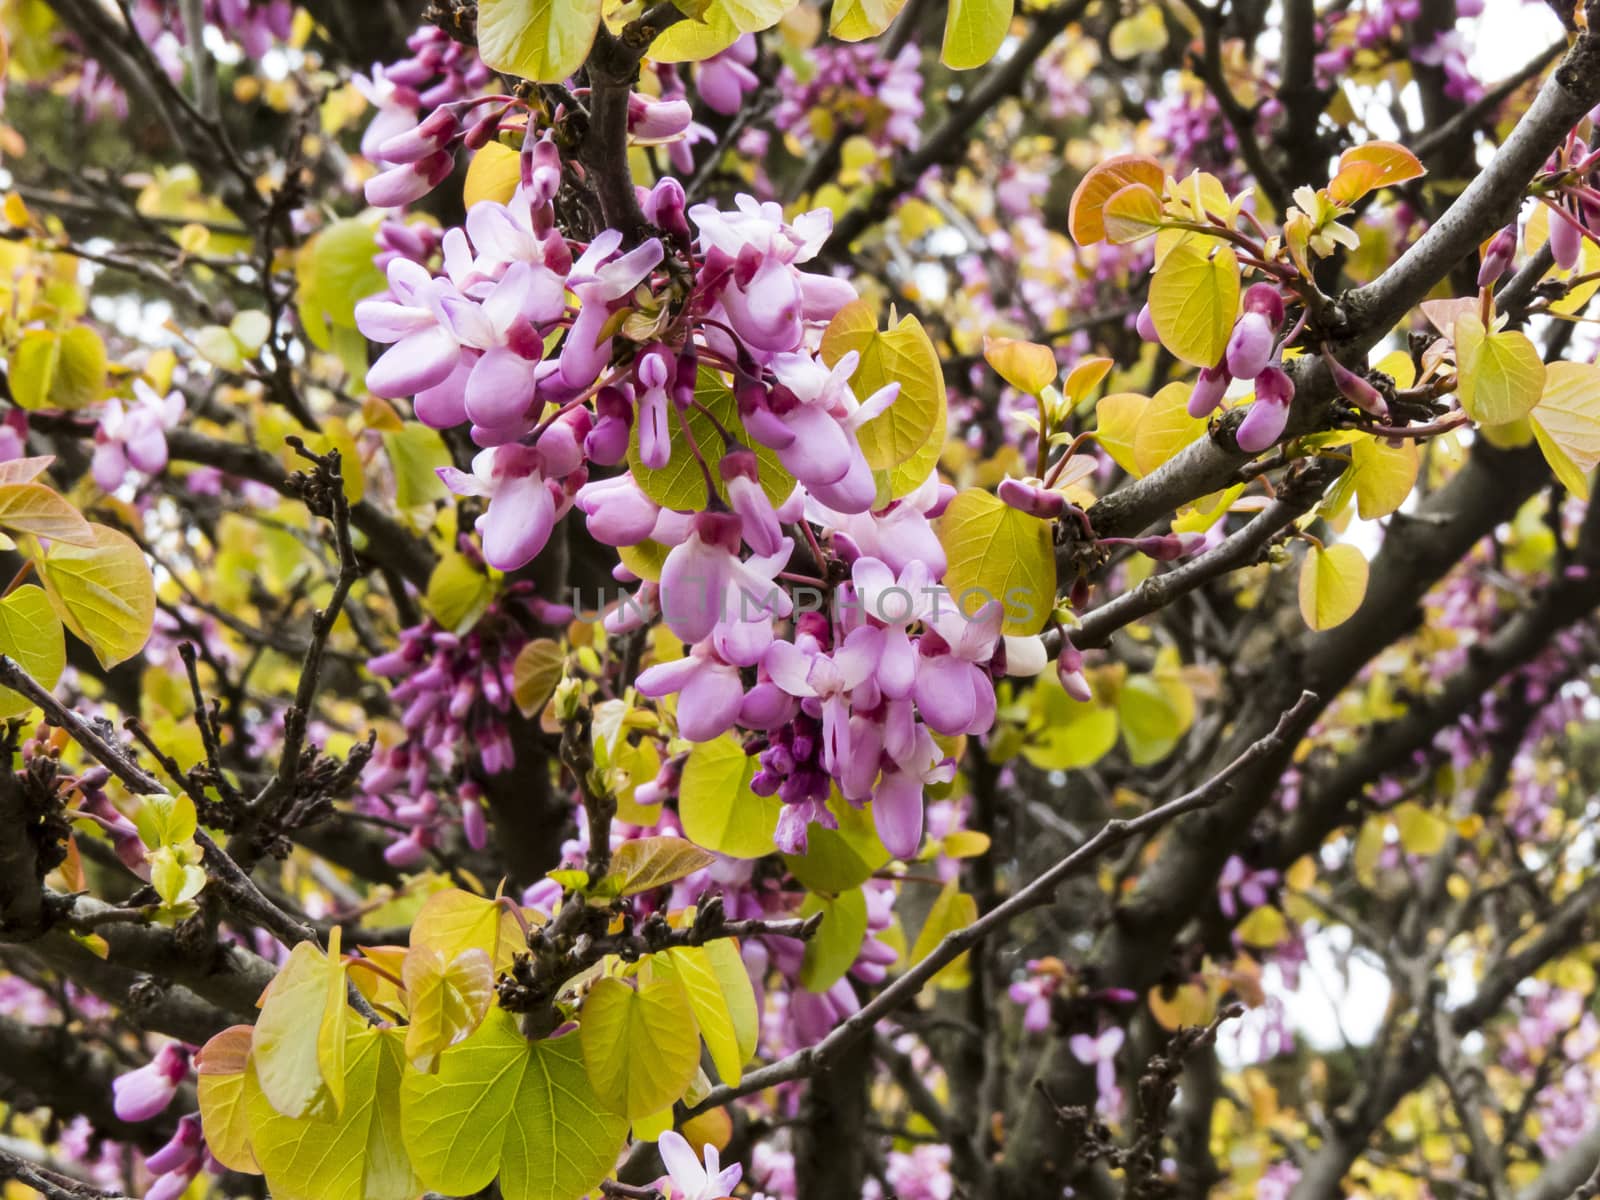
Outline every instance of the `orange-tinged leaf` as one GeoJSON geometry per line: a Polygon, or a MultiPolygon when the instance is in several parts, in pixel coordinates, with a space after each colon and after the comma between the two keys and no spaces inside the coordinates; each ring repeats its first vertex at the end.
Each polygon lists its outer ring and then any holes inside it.
{"type": "Polygon", "coordinates": [[[251,1147],[247,1104],[247,1080],[253,1028],[248,1025],[237,1025],[224,1030],[211,1038],[196,1056],[198,1106],[209,1152],[224,1166],[243,1173],[259,1174],[260,1170],[251,1147]]]}
{"type": "Polygon", "coordinates": [[[1103,381],[1114,365],[1114,359],[1094,356],[1079,360],[1069,371],[1063,384],[1063,393],[1074,406],[1083,403],[1097,386],[1103,381]]]}
{"type": "Polygon", "coordinates": [[[1399,144],[1385,141],[1375,141],[1351,148],[1341,155],[1337,172],[1327,188],[1329,196],[1340,203],[1348,205],[1377,188],[1396,185],[1424,175],[1426,171],[1415,155],[1399,144]]]}
{"type": "Polygon", "coordinates": [[[1098,164],[1087,173],[1075,189],[1069,209],[1068,224],[1071,235],[1078,245],[1087,246],[1105,240],[1107,233],[1104,221],[1104,206],[1111,196],[1131,184],[1144,184],[1159,195],[1165,184],[1165,171],[1155,159],[1138,155],[1122,155],[1109,158],[1098,164]]]}
{"type": "Polygon", "coordinates": [[[49,487],[36,483],[0,483],[0,529],[14,535],[28,535],[83,547],[95,547],[96,538],[91,525],[74,506],[49,487]]]}
{"type": "Polygon", "coordinates": [[[440,1052],[469,1036],[485,1018],[494,996],[495,975],[489,954],[479,948],[466,949],[447,962],[437,950],[421,945],[407,952],[403,969],[410,1019],[406,1032],[405,1052],[414,1068],[427,1074],[436,1070],[440,1052]]]}
{"type": "Polygon", "coordinates": [[[984,341],[984,356],[989,365],[1008,383],[1024,393],[1036,396],[1055,381],[1059,370],[1054,354],[1049,347],[1032,342],[1008,338],[985,336],[984,341]]]}

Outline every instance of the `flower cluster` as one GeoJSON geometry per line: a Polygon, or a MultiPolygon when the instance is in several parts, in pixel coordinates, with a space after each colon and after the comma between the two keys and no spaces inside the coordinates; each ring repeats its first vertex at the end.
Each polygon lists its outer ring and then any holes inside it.
{"type": "Polygon", "coordinates": [[[782,99],[773,114],[773,124],[805,148],[825,141],[838,129],[866,136],[877,147],[915,150],[920,140],[919,125],[923,112],[920,52],[915,45],[907,45],[894,58],[885,58],[874,43],[827,42],[815,47],[805,60],[804,75],[787,64],[779,76],[778,87],[782,99]]]}

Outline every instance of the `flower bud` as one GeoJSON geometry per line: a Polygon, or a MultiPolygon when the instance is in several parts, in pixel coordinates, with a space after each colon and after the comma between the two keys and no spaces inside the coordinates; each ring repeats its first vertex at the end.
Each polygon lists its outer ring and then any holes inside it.
{"type": "Polygon", "coordinates": [[[1477,279],[1477,286],[1481,289],[1493,286],[1505,273],[1510,266],[1516,250],[1516,230],[1514,225],[1508,225],[1500,230],[1491,240],[1483,255],[1477,279]]]}
{"type": "Polygon", "coordinates": [[[1379,419],[1387,419],[1389,415],[1387,404],[1381,394],[1364,378],[1345,367],[1324,346],[1323,357],[1338,389],[1346,400],[1379,419]]]}
{"type": "Polygon", "coordinates": [[[388,164],[412,163],[443,150],[460,130],[460,122],[454,110],[448,106],[437,109],[419,124],[411,129],[388,138],[377,147],[374,157],[388,164]]]}
{"type": "Polygon", "coordinates": [[[1064,632],[1057,663],[1058,677],[1066,693],[1074,700],[1080,703],[1087,703],[1092,699],[1093,693],[1082,670],[1083,660],[1081,652],[1075,647],[1064,632]]]}
{"type": "Polygon", "coordinates": [[[1049,520],[1059,517],[1065,509],[1066,503],[1065,497],[1060,493],[1013,478],[1001,480],[998,490],[998,497],[1006,504],[1029,515],[1049,520]]]}
{"type": "Polygon", "coordinates": [[[1582,251],[1583,234],[1574,217],[1565,207],[1557,206],[1549,212],[1549,242],[1556,265],[1564,270],[1571,270],[1578,264],[1582,251]]]}
{"type": "Polygon", "coordinates": [[[1136,329],[1142,340],[1154,344],[1160,340],[1154,323],[1150,307],[1147,301],[1141,308],[1136,319],[1136,329]]]}
{"type": "Polygon", "coordinates": [[[1188,403],[1188,413],[1195,418],[1203,418],[1215,410],[1223,398],[1231,381],[1230,373],[1226,365],[1201,369],[1188,403]]]}
{"type": "Polygon", "coordinates": [[[636,143],[646,143],[668,141],[684,133],[693,121],[693,107],[685,100],[659,100],[636,93],[629,93],[627,126],[629,138],[636,143]]]}
{"type": "Polygon", "coordinates": [[[1234,378],[1252,380],[1264,369],[1271,358],[1275,344],[1275,330],[1263,313],[1246,311],[1235,324],[1226,349],[1225,360],[1228,371],[1234,378]]]}
{"type": "Polygon", "coordinates": [[[381,208],[401,207],[425,196],[449,175],[454,166],[454,158],[448,151],[440,151],[421,160],[392,167],[368,180],[365,186],[365,196],[369,204],[381,208]]]}

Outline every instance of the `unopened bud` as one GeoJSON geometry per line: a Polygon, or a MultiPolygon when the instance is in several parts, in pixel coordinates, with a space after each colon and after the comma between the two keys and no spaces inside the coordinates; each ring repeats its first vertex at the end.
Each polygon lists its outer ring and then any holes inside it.
{"type": "Polygon", "coordinates": [[[1387,403],[1379,392],[1364,378],[1348,369],[1324,347],[1323,357],[1338,389],[1346,400],[1379,419],[1387,419],[1389,415],[1387,403]]]}
{"type": "Polygon", "coordinates": [[[1035,486],[1016,478],[1008,478],[1001,481],[998,490],[998,498],[1011,507],[1032,516],[1052,521],[1064,512],[1066,505],[1065,497],[1061,493],[1035,486]]]}
{"type": "Polygon", "coordinates": [[[1500,279],[1510,267],[1516,248],[1516,231],[1514,225],[1508,225],[1500,230],[1491,240],[1484,253],[1477,279],[1477,285],[1480,289],[1490,287],[1500,279]]]}

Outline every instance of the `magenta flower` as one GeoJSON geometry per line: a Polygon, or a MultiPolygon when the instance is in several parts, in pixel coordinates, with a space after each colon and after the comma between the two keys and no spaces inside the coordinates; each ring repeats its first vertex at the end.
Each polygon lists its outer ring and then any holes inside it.
{"type": "Polygon", "coordinates": [[[851,757],[849,693],[864,682],[877,666],[884,638],[882,629],[863,625],[852,632],[832,654],[823,651],[815,639],[807,634],[798,635],[795,641],[773,641],[761,663],[775,684],[792,696],[802,700],[802,708],[823,721],[824,765],[832,772],[839,772],[851,757]]]}
{"type": "Polygon", "coordinates": [[[786,537],[774,555],[742,562],[738,557],[742,531],[740,519],[733,514],[706,512],[694,516],[687,538],[670,552],[661,570],[660,589],[662,615],[671,631],[687,644],[705,640],[721,620],[753,619],[765,614],[784,617],[792,610],[792,601],[774,581],[793,547],[786,537]]]}
{"type": "Polygon", "coordinates": [[[746,696],[738,668],[722,660],[708,643],[700,643],[684,658],[654,665],[640,673],[635,686],[641,694],[654,699],[678,692],[677,718],[679,735],[692,742],[710,741],[730,729],[739,717],[746,696]]]}
{"type": "Polygon", "coordinates": [[[707,107],[721,115],[730,116],[738,111],[746,94],[755,90],[760,80],[751,68],[757,59],[758,49],[754,35],[745,33],[723,51],[696,64],[694,74],[696,86],[707,107]]]}
{"type": "Polygon", "coordinates": [[[992,725],[995,713],[995,692],[987,666],[1000,642],[1004,611],[1000,600],[990,600],[970,621],[951,604],[940,603],[929,620],[934,630],[924,633],[918,644],[922,654],[913,691],[918,712],[934,731],[949,736],[965,733],[982,733],[992,725]]]}

